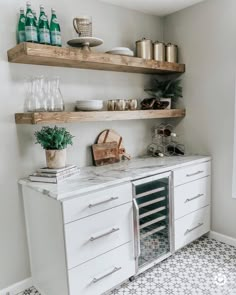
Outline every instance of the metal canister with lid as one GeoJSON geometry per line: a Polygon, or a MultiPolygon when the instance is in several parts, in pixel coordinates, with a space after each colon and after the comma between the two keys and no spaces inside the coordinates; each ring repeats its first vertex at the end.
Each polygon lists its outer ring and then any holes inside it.
{"type": "Polygon", "coordinates": [[[161,62],[165,61],[166,52],[166,48],[164,43],[162,42],[157,41],[155,42],[154,43],[154,60],[159,61],[163,61],[161,62]]]}
{"type": "Polygon", "coordinates": [[[178,61],[178,46],[170,43],[169,42],[166,46],[166,61],[168,62],[177,63],[178,61]]]}
{"type": "Polygon", "coordinates": [[[141,40],[136,41],[136,47],[137,57],[143,58],[146,59],[153,59],[153,44],[152,40],[151,40],[144,38],[141,40]]]}

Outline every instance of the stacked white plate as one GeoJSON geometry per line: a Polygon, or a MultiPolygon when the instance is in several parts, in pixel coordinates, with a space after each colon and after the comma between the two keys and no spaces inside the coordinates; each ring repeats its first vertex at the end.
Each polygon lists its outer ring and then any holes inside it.
{"type": "Polygon", "coordinates": [[[94,111],[101,110],[103,107],[103,101],[101,100],[78,100],[80,101],[76,101],[76,107],[75,105],[76,110],[85,111],[94,111]]]}
{"type": "Polygon", "coordinates": [[[117,48],[113,48],[112,50],[106,52],[106,53],[111,54],[121,55],[128,56],[134,56],[134,52],[128,48],[124,47],[115,47],[117,48]]]}

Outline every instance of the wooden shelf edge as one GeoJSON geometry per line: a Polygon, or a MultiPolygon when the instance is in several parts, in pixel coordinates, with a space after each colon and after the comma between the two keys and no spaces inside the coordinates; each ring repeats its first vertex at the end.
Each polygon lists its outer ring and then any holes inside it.
{"type": "Polygon", "coordinates": [[[160,62],[153,60],[147,60],[135,57],[108,54],[106,53],[91,52],[75,48],[63,48],[52,46],[30,43],[22,43],[7,51],[8,61],[14,63],[30,64],[52,66],[88,69],[124,72],[150,74],[158,74],[185,73],[185,65],[181,64],[165,62],[160,62]]]}
{"type": "Polygon", "coordinates": [[[184,117],[186,113],[185,109],[173,109],[169,110],[148,110],[126,111],[103,111],[81,112],[46,112],[24,113],[15,113],[15,120],[16,124],[29,124],[33,125],[40,124],[49,124],[72,123],[86,122],[109,121],[129,120],[150,119],[173,118],[179,118],[184,117]]]}

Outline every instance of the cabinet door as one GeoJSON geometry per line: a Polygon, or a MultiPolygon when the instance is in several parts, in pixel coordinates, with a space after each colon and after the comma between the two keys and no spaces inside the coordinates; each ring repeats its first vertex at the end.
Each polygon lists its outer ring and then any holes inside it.
{"type": "Polygon", "coordinates": [[[173,174],[174,176],[174,186],[176,186],[193,181],[211,175],[211,162],[209,161],[210,162],[206,162],[189,166],[182,168],[174,170],[173,174]]]}
{"type": "Polygon", "coordinates": [[[79,266],[73,269],[68,272],[69,276],[69,283],[70,295],[100,295],[119,284],[126,280],[135,274],[135,263],[133,251],[133,247],[132,243],[128,243],[114,250],[102,255],[79,266]]]}
{"type": "Polygon", "coordinates": [[[65,225],[65,230],[66,244],[68,269],[70,269],[113,249],[132,240],[133,240],[133,218],[132,203],[130,203],[116,207],[83,219],[65,225]]]}
{"type": "Polygon", "coordinates": [[[126,183],[120,185],[111,187],[101,190],[97,191],[81,196],[75,197],[74,199],[68,200],[63,203],[64,223],[69,223],[92,215],[112,208],[132,201],[132,186],[130,182],[126,183]]]}
{"type": "Polygon", "coordinates": [[[211,184],[210,177],[211,176],[200,179],[194,181],[174,188],[174,218],[175,220],[204,207],[210,204],[211,188],[211,184]]]}
{"type": "Polygon", "coordinates": [[[201,236],[209,231],[210,231],[210,206],[201,209],[175,221],[175,250],[177,250],[191,242],[197,239],[201,236]]]}

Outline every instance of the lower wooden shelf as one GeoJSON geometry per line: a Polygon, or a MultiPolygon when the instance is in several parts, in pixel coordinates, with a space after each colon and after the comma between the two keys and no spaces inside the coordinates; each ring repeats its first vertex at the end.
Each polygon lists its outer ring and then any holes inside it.
{"type": "Polygon", "coordinates": [[[131,120],[146,119],[171,118],[185,117],[185,109],[173,109],[169,110],[147,110],[125,111],[102,111],[80,112],[49,112],[15,113],[15,120],[16,124],[48,124],[71,123],[87,122],[106,121],[131,120]]]}

